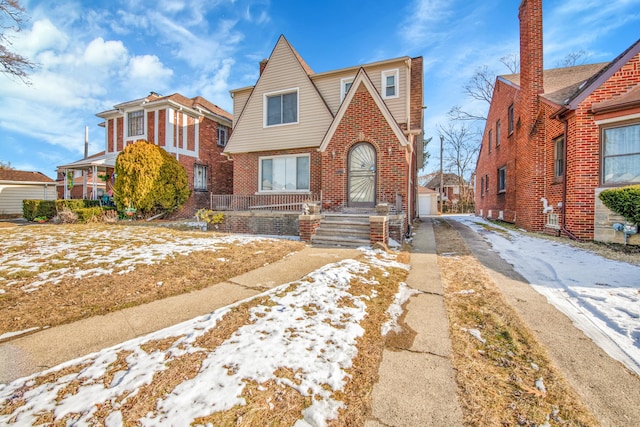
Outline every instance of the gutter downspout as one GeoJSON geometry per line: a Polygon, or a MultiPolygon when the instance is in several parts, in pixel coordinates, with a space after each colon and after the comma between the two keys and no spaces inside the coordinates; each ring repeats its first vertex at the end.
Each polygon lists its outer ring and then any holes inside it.
{"type": "Polygon", "coordinates": [[[568,119],[564,118],[563,120],[565,129],[564,130],[564,137],[565,141],[563,149],[563,158],[564,177],[563,181],[562,204],[562,225],[561,229],[568,237],[575,241],[582,241],[578,237],[573,234],[566,226],[566,220],[567,202],[566,204],[568,173],[568,126],[568,119]]]}

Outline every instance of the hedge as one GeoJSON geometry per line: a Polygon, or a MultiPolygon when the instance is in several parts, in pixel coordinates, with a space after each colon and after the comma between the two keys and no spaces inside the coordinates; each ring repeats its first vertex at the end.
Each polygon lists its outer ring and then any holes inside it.
{"type": "Polygon", "coordinates": [[[76,209],[72,210],[78,215],[78,222],[85,223],[91,221],[94,217],[98,217],[102,215],[103,209],[99,207],[92,207],[76,209]]]}
{"type": "Polygon", "coordinates": [[[626,221],[636,224],[640,224],[640,185],[629,186],[609,189],[602,191],[599,196],[604,205],[612,211],[624,217],[626,221]]]}
{"type": "Polygon", "coordinates": [[[64,208],[74,211],[81,209],[99,207],[101,202],[97,200],[67,199],[59,199],[57,200],[23,200],[23,217],[29,221],[33,221],[34,218],[39,217],[53,218],[58,212],[64,208]]]}

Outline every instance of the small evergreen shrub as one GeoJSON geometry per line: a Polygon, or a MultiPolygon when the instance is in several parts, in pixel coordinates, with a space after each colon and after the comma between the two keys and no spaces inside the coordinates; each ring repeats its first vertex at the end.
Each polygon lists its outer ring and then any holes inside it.
{"type": "Polygon", "coordinates": [[[624,217],[626,221],[636,224],[640,224],[640,185],[629,186],[609,189],[605,190],[600,193],[599,197],[603,204],[612,211],[624,217]]]}
{"type": "Polygon", "coordinates": [[[51,200],[23,200],[23,217],[29,221],[33,221],[37,217],[42,217],[51,218],[55,216],[56,212],[55,201],[51,200]]]}
{"type": "Polygon", "coordinates": [[[90,207],[86,208],[81,208],[72,211],[77,214],[78,222],[84,223],[91,222],[97,222],[102,217],[103,211],[101,207],[90,207]]]}

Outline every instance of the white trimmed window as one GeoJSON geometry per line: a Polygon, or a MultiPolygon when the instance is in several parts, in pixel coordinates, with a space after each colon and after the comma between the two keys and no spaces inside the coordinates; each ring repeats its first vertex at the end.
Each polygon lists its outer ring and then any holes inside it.
{"type": "Polygon", "coordinates": [[[225,147],[227,143],[228,140],[228,136],[229,128],[226,126],[218,124],[218,136],[217,145],[221,147],[225,147]]]}
{"type": "Polygon", "coordinates": [[[298,89],[297,88],[275,93],[268,93],[264,95],[264,127],[269,126],[289,124],[293,124],[298,122],[298,89]]]}
{"type": "Polygon", "coordinates": [[[195,164],[194,167],[194,190],[207,190],[207,166],[195,164]]]}
{"type": "Polygon", "coordinates": [[[602,146],[602,185],[608,185],[635,184],[640,183],[640,123],[625,124],[627,125],[603,128],[601,132],[602,146]]]}
{"type": "Polygon", "coordinates": [[[341,79],[341,95],[340,100],[342,101],[343,100],[350,89],[354,79],[353,77],[348,77],[350,78],[345,78],[341,79]]]}
{"type": "Polygon", "coordinates": [[[139,136],[144,134],[144,110],[136,110],[138,111],[127,112],[127,136],[131,137],[134,136],[139,136]]]}
{"type": "Polygon", "coordinates": [[[384,99],[391,98],[395,98],[399,97],[399,90],[398,86],[399,82],[399,72],[398,68],[393,70],[382,71],[382,96],[384,99]]]}
{"type": "Polygon", "coordinates": [[[300,155],[298,156],[282,156],[260,157],[259,162],[259,191],[264,192],[284,192],[307,191],[310,189],[310,159],[309,155],[300,155]]]}

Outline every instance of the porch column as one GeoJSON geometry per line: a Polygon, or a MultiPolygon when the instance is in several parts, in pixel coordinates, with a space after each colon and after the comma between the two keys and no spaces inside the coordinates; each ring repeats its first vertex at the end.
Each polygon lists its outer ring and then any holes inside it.
{"type": "Polygon", "coordinates": [[[388,243],[389,231],[389,224],[387,216],[369,216],[370,226],[370,243],[376,243],[378,242],[386,244],[388,243]]]}
{"type": "Polygon", "coordinates": [[[97,197],[97,167],[96,165],[92,165],[92,195],[91,199],[96,201],[97,197]]]}

